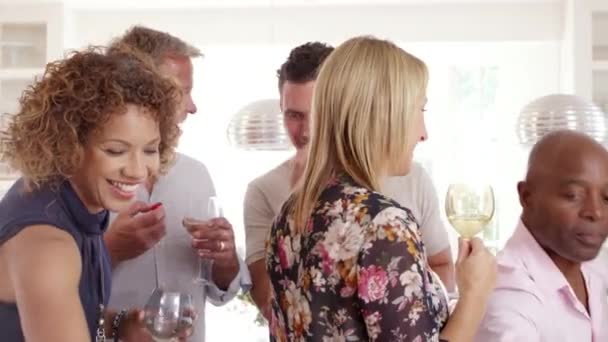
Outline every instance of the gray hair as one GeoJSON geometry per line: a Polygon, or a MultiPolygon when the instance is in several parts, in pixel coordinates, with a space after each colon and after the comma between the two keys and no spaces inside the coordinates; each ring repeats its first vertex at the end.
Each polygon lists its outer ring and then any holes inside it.
{"type": "Polygon", "coordinates": [[[112,41],[109,47],[109,52],[119,49],[124,45],[147,55],[152,59],[156,66],[162,65],[166,58],[177,57],[185,57],[194,58],[203,56],[202,52],[197,48],[190,44],[168,33],[141,26],[134,26],[125,32],[122,36],[117,38],[112,41]]]}

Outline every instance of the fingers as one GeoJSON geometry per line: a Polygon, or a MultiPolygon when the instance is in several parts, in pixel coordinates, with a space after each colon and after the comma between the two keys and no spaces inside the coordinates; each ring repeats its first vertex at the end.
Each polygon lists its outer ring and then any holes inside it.
{"type": "Polygon", "coordinates": [[[471,254],[476,254],[481,253],[486,250],[486,248],[483,242],[480,238],[472,238],[470,241],[470,246],[471,254]]]}
{"type": "Polygon", "coordinates": [[[145,244],[146,248],[151,248],[166,235],[166,226],[164,222],[160,222],[152,226],[149,226],[144,229],[138,231],[141,237],[145,244]]]}
{"type": "Polygon", "coordinates": [[[190,218],[185,218],[182,222],[182,224],[190,234],[193,234],[194,232],[208,230],[212,227],[211,221],[203,221],[190,218]]]}
{"type": "Polygon", "coordinates": [[[145,212],[140,213],[140,214],[133,218],[133,223],[136,227],[143,228],[151,226],[163,221],[165,216],[164,207],[160,206],[155,209],[145,212]]]}
{"type": "Polygon", "coordinates": [[[214,227],[210,227],[206,229],[201,229],[195,230],[190,233],[194,239],[201,240],[219,240],[224,241],[233,240],[233,234],[232,230],[230,230],[214,227]]]}
{"type": "Polygon", "coordinates": [[[144,210],[148,207],[148,204],[144,202],[140,201],[134,201],[124,210],[119,213],[118,216],[133,216],[144,210]]]}
{"type": "Polygon", "coordinates": [[[192,243],[192,247],[200,251],[212,251],[216,252],[229,251],[233,250],[234,244],[231,240],[227,239],[217,239],[201,240],[193,239],[192,243]]]}
{"type": "Polygon", "coordinates": [[[149,206],[142,210],[140,211],[143,213],[145,213],[156,209],[163,205],[162,204],[160,201],[149,206]]]}
{"type": "Polygon", "coordinates": [[[471,248],[470,241],[466,239],[460,238],[459,237],[458,244],[459,244],[458,249],[458,254],[457,258],[456,263],[459,263],[463,261],[470,254],[471,250],[471,248]]]}

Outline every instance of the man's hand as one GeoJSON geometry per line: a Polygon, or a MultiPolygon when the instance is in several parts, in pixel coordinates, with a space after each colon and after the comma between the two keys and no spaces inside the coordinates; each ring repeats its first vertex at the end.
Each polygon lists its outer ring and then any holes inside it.
{"type": "Polygon", "coordinates": [[[233,228],[230,223],[224,218],[215,218],[207,221],[203,221],[187,218],[182,222],[193,238],[192,247],[196,249],[200,257],[213,260],[213,281],[221,290],[226,290],[239,271],[239,266],[238,257],[236,251],[233,228]]]}
{"type": "Polygon", "coordinates": [[[138,201],[130,205],[126,210],[119,213],[104,236],[105,242],[112,259],[112,263],[115,267],[120,262],[134,258],[142,254],[155,245],[166,233],[165,218],[164,208],[159,204],[151,205],[138,201]]]}

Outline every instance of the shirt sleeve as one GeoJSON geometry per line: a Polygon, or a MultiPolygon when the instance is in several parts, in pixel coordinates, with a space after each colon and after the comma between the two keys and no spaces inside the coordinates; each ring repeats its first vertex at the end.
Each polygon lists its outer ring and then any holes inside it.
{"type": "Polygon", "coordinates": [[[370,341],[387,341],[406,340],[411,341],[437,339],[443,319],[447,318],[447,308],[441,318],[440,301],[436,294],[431,293],[430,287],[425,285],[428,274],[415,222],[401,209],[390,207],[380,212],[369,226],[365,233],[364,247],[358,260],[358,293],[361,310],[370,341]]]}
{"type": "Polygon", "coordinates": [[[539,300],[532,294],[522,290],[506,289],[496,289],[490,297],[484,318],[481,323],[474,342],[485,342],[489,341],[502,342],[518,342],[522,341],[531,342],[541,342],[541,337],[534,317],[541,317],[542,313],[542,306],[539,300]]]}
{"type": "Polygon", "coordinates": [[[208,301],[214,305],[219,306],[224,305],[235,297],[241,289],[245,292],[249,291],[252,283],[248,269],[243,261],[239,256],[239,272],[231,282],[228,288],[224,291],[218,288],[216,284],[211,280],[206,287],[208,301]]]}
{"type": "Polygon", "coordinates": [[[416,196],[420,210],[421,216],[419,219],[421,234],[429,256],[433,256],[450,247],[449,239],[445,224],[441,217],[439,202],[437,192],[432,180],[424,168],[419,166],[418,180],[419,192],[416,196]]]}
{"type": "Polygon", "coordinates": [[[266,241],[274,219],[274,215],[272,209],[268,200],[260,188],[253,182],[249,184],[244,201],[244,223],[246,243],[246,256],[245,260],[248,265],[252,263],[265,258],[266,248],[266,241]]]}

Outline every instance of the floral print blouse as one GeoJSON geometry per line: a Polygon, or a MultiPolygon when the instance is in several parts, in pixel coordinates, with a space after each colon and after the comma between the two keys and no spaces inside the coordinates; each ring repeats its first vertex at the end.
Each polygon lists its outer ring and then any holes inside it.
{"type": "Polygon", "coordinates": [[[267,248],[267,266],[271,279],[273,296],[270,332],[272,341],[412,341],[416,342],[439,341],[439,335],[448,318],[446,298],[437,279],[430,271],[416,221],[410,211],[380,194],[359,186],[348,176],[342,175],[330,181],[322,193],[302,235],[296,232],[289,210],[289,200],[285,205],[273,225],[267,248]]]}

